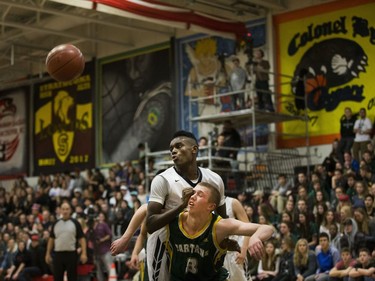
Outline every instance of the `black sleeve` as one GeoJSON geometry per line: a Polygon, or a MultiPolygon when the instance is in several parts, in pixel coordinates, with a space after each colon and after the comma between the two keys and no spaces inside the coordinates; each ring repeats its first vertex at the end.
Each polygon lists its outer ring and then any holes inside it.
{"type": "Polygon", "coordinates": [[[77,241],[82,238],[86,236],[84,235],[81,224],[75,219],[71,218],[71,219],[75,225],[76,227],[76,237],[77,241]]]}
{"type": "Polygon", "coordinates": [[[54,239],[56,238],[54,230],[54,228],[56,224],[59,220],[56,220],[56,222],[55,220],[51,226],[50,237],[54,239]]]}

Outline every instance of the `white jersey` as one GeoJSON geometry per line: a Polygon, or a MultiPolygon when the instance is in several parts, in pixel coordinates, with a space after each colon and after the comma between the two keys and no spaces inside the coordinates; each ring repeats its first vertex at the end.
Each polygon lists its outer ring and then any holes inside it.
{"type": "MultiPolygon", "coordinates": [[[[239,253],[232,251],[228,251],[225,258],[224,263],[224,267],[228,270],[229,274],[229,279],[227,280],[234,281],[246,281],[251,280],[250,272],[248,271],[247,258],[242,266],[236,263],[236,258],[239,253]]],[[[228,217],[231,218],[236,219],[233,209],[233,198],[229,197],[226,197],[226,212],[228,217]]],[[[242,247],[244,236],[232,235],[229,238],[237,241],[240,247],[242,247]]]]}
{"type": "MultiPolygon", "coordinates": [[[[199,167],[198,170],[199,175],[197,181],[193,182],[179,174],[173,166],[155,177],[152,182],[149,201],[159,203],[163,205],[165,209],[171,209],[181,204],[182,190],[188,187],[195,187],[200,182],[207,182],[218,188],[221,195],[221,199],[220,206],[225,203],[224,186],[222,179],[218,174],[208,169],[199,167]]],[[[147,242],[147,263],[148,277],[150,281],[169,281],[169,262],[165,253],[165,247],[164,243],[166,239],[166,228],[164,227],[149,235],[147,242]]]]}

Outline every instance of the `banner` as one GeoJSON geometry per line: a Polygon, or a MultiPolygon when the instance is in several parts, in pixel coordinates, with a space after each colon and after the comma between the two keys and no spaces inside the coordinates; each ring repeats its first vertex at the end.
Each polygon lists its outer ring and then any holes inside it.
{"type": "Polygon", "coordinates": [[[76,168],[83,169],[95,167],[95,139],[94,110],[95,90],[94,63],[87,63],[83,74],[78,78],[72,81],[64,82],[52,81],[35,85],[34,112],[34,165],[35,169],[34,174],[45,173],[54,173],[58,172],[71,171],[76,168]]]}
{"type": "Polygon", "coordinates": [[[112,163],[139,159],[138,143],[147,143],[151,151],[168,150],[170,140],[176,129],[175,98],[171,88],[171,56],[169,44],[162,44],[145,49],[141,49],[137,51],[103,59],[99,61],[99,69],[101,80],[100,88],[101,100],[100,108],[101,124],[101,144],[102,150],[100,163],[112,163]]]}
{"type": "MultiPolygon", "coordinates": [[[[350,107],[355,114],[363,107],[367,109],[367,116],[374,122],[375,88],[373,81],[375,74],[375,19],[374,15],[375,7],[375,2],[370,0],[359,0],[357,1],[337,1],[280,15],[274,17],[277,39],[277,62],[279,77],[277,85],[279,85],[278,92],[284,94],[280,108],[280,112],[304,116],[306,107],[308,118],[309,145],[327,144],[339,137],[340,127],[340,119],[344,112],[345,107],[350,107]],[[300,89],[301,81],[305,82],[300,89]]],[[[293,147],[306,145],[306,130],[304,121],[294,121],[278,124],[278,129],[281,134],[278,140],[279,147],[293,147]]]]}
{"type": "Polygon", "coordinates": [[[30,91],[30,87],[22,87],[4,91],[0,93],[0,179],[14,178],[18,176],[24,176],[28,174],[28,151],[27,134],[28,130],[27,117],[29,112],[27,107],[30,91]]]}

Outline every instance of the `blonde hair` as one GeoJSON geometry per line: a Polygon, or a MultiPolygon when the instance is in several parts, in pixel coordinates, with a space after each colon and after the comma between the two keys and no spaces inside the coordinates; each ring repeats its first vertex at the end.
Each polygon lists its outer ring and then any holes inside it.
{"type": "Polygon", "coordinates": [[[200,40],[196,43],[195,50],[195,55],[198,57],[204,55],[202,54],[206,54],[215,55],[217,51],[217,43],[215,39],[211,38],[205,38],[200,40]]]}
{"type": "Polygon", "coordinates": [[[309,253],[308,242],[306,239],[299,239],[296,244],[295,247],[293,259],[294,265],[299,266],[306,266],[308,262],[308,257],[309,253]],[[306,251],[305,253],[301,253],[299,250],[299,245],[301,244],[305,244],[306,246],[306,251]]]}

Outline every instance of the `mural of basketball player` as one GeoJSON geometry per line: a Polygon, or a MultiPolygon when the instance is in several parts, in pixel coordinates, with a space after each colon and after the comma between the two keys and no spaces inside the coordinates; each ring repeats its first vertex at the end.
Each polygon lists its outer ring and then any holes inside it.
{"type": "MultiPolygon", "coordinates": [[[[193,66],[190,71],[188,77],[188,81],[185,95],[195,97],[205,97],[214,95],[215,87],[224,87],[228,85],[228,78],[229,68],[226,64],[223,66],[217,54],[217,43],[215,39],[211,38],[204,38],[196,42],[195,48],[192,48],[188,43],[186,46],[186,52],[193,66]]],[[[207,103],[211,103],[214,101],[208,98],[207,103]]]]}

